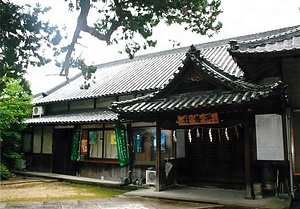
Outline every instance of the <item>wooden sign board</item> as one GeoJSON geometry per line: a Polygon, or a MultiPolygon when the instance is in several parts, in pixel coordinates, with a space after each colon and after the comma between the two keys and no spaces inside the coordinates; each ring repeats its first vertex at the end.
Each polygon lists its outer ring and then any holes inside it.
{"type": "Polygon", "coordinates": [[[179,116],[177,116],[179,125],[183,126],[190,125],[195,125],[212,124],[217,124],[219,123],[218,114],[216,113],[209,113],[205,114],[203,113],[201,114],[194,114],[179,116]]]}

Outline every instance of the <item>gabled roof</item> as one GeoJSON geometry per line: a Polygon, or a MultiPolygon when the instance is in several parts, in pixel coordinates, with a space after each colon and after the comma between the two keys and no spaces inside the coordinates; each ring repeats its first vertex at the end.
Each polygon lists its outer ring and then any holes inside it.
{"type": "Polygon", "coordinates": [[[62,124],[91,123],[111,122],[115,122],[118,118],[118,115],[115,113],[109,110],[102,110],[96,109],[98,110],[85,111],[73,113],[62,114],[52,115],[48,115],[40,117],[29,118],[25,120],[25,123],[29,125],[32,124],[62,124]]]}
{"type": "Polygon", "coordinates": [[[199,109],[197,110],[219,107],[233,106],[240,105],[249,104],[256,101],[260,101],[260,99],[267,98],[276,95],[278,95],[274,89],[269,91],[250,91],[236,92],[232,91],[224,92],[208,92],[188,94],[174,95],[170,97],[160,99],[148,100],[143,100],[132,102],[128,101],[128,103],[117,103],[117,102],[112,105],[112,110],[121,114],[124,113],[126,114],[131,113],[157,113],[168,112],[183,111],[192,110],[199,109]]]}
{"type": "Polygon", "coordinates": [[[206,58],[201,54],[201,50],[197,50],[196,47],[192,46],[191,47],[187,54],[186,58],[185,63],[191,62],[197,66],[200,70],[199,71],[206,75],[206,77],[214,82],[223,84],[223,85],[232,90],[255,90],[268,88],[268,86],[259,85],[244,81],[244,80],[245,79],[232,76],[219,67],[215,65],[206,58]]]}
{"type": "MultiPolygon", "coordinates": [[[[67,101],[121,95],[137,93],[141,93],[146,94],[164,89],[176,76],[179,71],[178,68],[185,66],[182,62],[185,58],[186,53],[189,49],[187,46],[182,48],[176,49],[135,57],[133,60],[126,59],[99,65],[97,67],[95,83],[93,83],[89,89],[80,89],[80,85],[84,84],[84,80],[82,76],[78,76],[67,83],[55,88],[48,92],[45,92],[47,96],[33,99],[33,103],[38,104],[43,104],[67,101]]],[[[242,78],[244,73],[231,55],[228,50],[228,42],[233,39],[227,39],[218,41],[195,45],[201,52],[202,56],[213,66],[219,69],[223,72],[237,78],[242,78]]],[[[254,40],[274,34],[283,33],[297,27],[287,28],[232,38],[240,42],[250,40],[254,40]]],[[[234,83],[229,84],[233,85],[234,83]]]]}
{"type": "MultiPolygon", "coordinates": [[[[238,78],[226,73],[206,59],[193,45],[188,53],[184,62],[187,67],[190,63],[194,64],[210,82],[222,83],[225,88],[230,90],[215,89],[211,91],[197,92],[181,94],[175,95],[177,94],[164,93],[169,89],[162,89],[159,91],[137,99],[126,101],[128,102],[114,102],[112,106],[112,110],[121,114],[140,113],[167,112],[200,109],[237,105],[250,104],[261,99],[276,96],[282,96],[284,88],[282,82],[277,82],[272,84],[262,85],[246,82],[242,78],[238,78]],[[161,97],[161,95],[169,95],[165,97],[161,97]]],[[[186,70],[185,66],[178,69],[181,71],[186,70]]],[[[183,72],[177,73],[179,75],[183,72]]]]}
{"type": "MultiPolygon", "coordinates": [[[[186,53],[189,49],[189,47],[182,47],[184,48],[175,49],[136,57],[132,60],[126,59],[99,65],[97,67],[95,83],[93,83],[89,89],[80,89],[80,85],[84,84],[84,80],[82,76],[78,76],[67,83],[61,85],[57,88],[48,92],[48,96],[34,99],[33,103],[37,104],[41,104],[65,101],[85,99],[110,96],[126,94],[138,92],[139,93],[147,93],[164,88],[174,78],[178,72],[178,68],[183,66],[182,62],[185,58],[186,53]]],[[[228,46],[228,39],[219,41],[196,45],[200,49],[202,54],[215,65],[220,67],[223,71],[235,77],[243,77],[243,72],[232,58],[227,50],[228,46]]]]}
{"type": "Polygon", "coordinates": [[[231,41],[230,44],[231,45],[229,49],[232,53],[245,54],[250,54],[269,53],[289,51],[299,50],[300,48],[300,26],[296,26],[298,27],[293,27],[288,30],[281,32],[283,31],[278,31],[278,33],[273,33],[275,34],[265,36],[250,40],[242,41],[231,41]]]}

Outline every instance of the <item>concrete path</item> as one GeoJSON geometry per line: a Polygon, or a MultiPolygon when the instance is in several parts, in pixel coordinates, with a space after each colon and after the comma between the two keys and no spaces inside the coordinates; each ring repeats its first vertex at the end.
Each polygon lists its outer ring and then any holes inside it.
{"type": "MultiPolygon", "coordinates": [[[[291,197],[285,194],[280,195],[279,197],[275,197],[275,195],[264,196],[262,199],[255,199],[253,200],[245,199],[245,191],[241,190],[236,190],[216,188],[192,187],[182,186],[178,186],[180,187],[171,188],[167,190],[158,192],[152,187],[146,188],[140,188],[136,190],[130,191],[123,195],[130,197],[140,197],[155,198],[173,200],[185,201],[202,203],[217,204],[235,206],[239,207],[254,208],[283,209],[289,209],[291,202],[291,197]]],[[[120,186],[120,182],[90,178],[84,177],[80,177],[65,175],[51,173],[31,172],[21,172],[22,175],[45,177],[55,179],[70,181],[75,182],[86,183],[110,186],[120,186]]]]}
{"type": "Polygon", "coordinates": [[[238,206],[242,207],[251,208],[285,209],[290,208],[291,198],[286,195],[282,195],[279,197],[271,196],[253,200],[245,199],[245,192],[246,191],[215,188],[188,187],[179,187],[175,188],[172,188],[168,190],[158,192],[153,189],[155,188],[145,189],[140,189],[128,192],[123,195],[130,196],[138,196],[156,198],[161,198],[165,199],[186,201],[208,203],[224,205],[238,206]]]}
{"type": "Polygon", "coordinates": [[[182,202],[167,200],[153,200],[153,198],[131,197],[118,196],[113,198],[96,199],[82,200],[75,200],[53,201],[45,201],[23,202],[0,203],[0,209],[18,209],[22,208],[31,209],[84,209],[171,209],[169,208],[176,209],[216,209],[220,208],[225,209],[222,205],[217,205],[201,203],[189,202],[182,202]]]}

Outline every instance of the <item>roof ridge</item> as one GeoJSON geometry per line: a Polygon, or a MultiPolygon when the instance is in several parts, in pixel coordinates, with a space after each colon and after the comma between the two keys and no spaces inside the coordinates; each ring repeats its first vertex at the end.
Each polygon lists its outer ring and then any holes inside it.
{"type": "MultiPolygon", "coordinates": [[[[112,65],[116,65],[123,64],[128,62],[132,62],[145,59],[147,58],[151,58],[159,56],[171,54],[180,53],[187,51],[192,46],[184,46],[182,47],[176,48],[159,51],[150,53],[148,53],[136,56],[132,59],[126,58],[121,59],[112,61],[105,63],[96,64],[95,66],[100,68],[101,67],[108,67],[112,65]]],[[[298,26],[292,26],[287,28],[283,28],[272,30],[261,32],[250,34],[239,36],[238,36],[231,38],[227,38],[196,44],[191,44],[199,48],[210,48],[218,46],[227,45],[230,40],[239,39],[246,39],[246,41],[253,40],[257,40],[250,37],[261,35],[262,37],[263,35],[264,34],[269,33],[273,33],[277,31],[281,31],[281,33],[283,33],[288,29],[292,30],[296,27],[299,31],[300,33],[300,25],[296,25],[298,26]]]]}
{"type": "Polygon", "coordinates": [[[152,92],[142,96],[127,100],[121,101],[116,101],[112,102],[111,107],[109,107],[109,109],[113,109],[112,107],[120,105],[129,104],[133,104],[131,103],[135,104],[134,103],[148,100],[154,97],[159,91],[155,91],[157,92],[152,92]]]}
{"type": "Polygon", "coordinates": [[[260,45],[264,45],[280,41],[290,39],[296,36],[300,36],[300,25],[299,25],[291,27],[279,29],[277,30],[273,30],[275,33],[257,38],[253,39],[238,41],[232,40],[229,42],[230,46],[229,50],[236,50],[242,48],[240,47],[247,48],[256,47],[260,45]]]}
{"type": "Polygon", "coordinates": [[[206,59],[201,53],[201,51],[196,49],[196,47],[192,46],[191,46],[186,56],[188,60],[189,59],[202,69],[202,71],[212,78],[215,78],[219,80],[227,86],[231,88],[232,90],[237,89],[246,91],[253,90],[255,91],[260,90],[270,90],[275,87],[278,87],[279,85],[283,85],[283,83],[279,81],[271,84],[260,85],[260,84],[253,83],[246,81],[242,78],[233,76],[226,72],[225,72],[213,63],[206,59]]]}
{"type": "Polygon", "coordinates": [[[64,86],[80,77],[81,75],[82,77],[82,72],[80,72],[76,74],[70,78],[67,77],[66,81],[64,81],[51,88],[50,89],[45,91],[46,92],[43,92],[33,95],[33,98],[37,98],[41,96],[44,97],[50,94],[64,86]]]}

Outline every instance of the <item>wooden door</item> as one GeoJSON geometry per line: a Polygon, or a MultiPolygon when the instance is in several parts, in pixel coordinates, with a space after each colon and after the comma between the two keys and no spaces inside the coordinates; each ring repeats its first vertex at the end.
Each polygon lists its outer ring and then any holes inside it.
{"type": "Polygon", "coordinates": [[[191,130],[192,139],[186,141],[186,155],[188,164],[189,176],[189,181],[196,184],[207,183],[231,184],[236,183],[244,185],[245,179],[245,154],[243,129],[240,127],[233,127],[231,128],[215,128],[195,129],[191,130]]]}
{"type": "Polygon", "coordinates": [[[65,174],[70,175],[75,175],[76,172],[75,167],[75,162],[71,161],[72,141],[73,133],[73,129],[55,129],[54,131],[53,144],[53,173],[65,174]]]}

